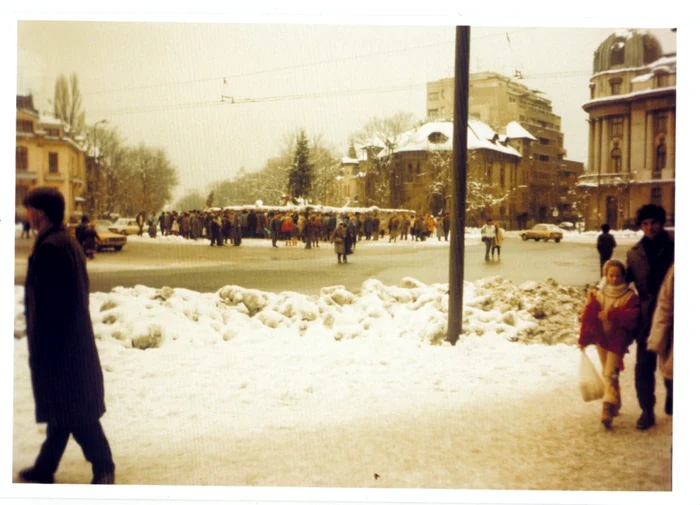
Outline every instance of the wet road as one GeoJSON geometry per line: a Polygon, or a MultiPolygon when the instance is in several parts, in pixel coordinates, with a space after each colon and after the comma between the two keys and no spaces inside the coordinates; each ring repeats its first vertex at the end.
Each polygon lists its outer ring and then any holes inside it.
{"type": "MultiPolygon", "coordinates": [[[[116,253],[101,253],[89,265],[91,291],[108,291],[117,286],[133,286],[138,284],[155,287],[169,286],[185,288],[201,292],[212,292],[229,283],[275,293],[288,290],[315,295],[321,287],[343,284],[351,291],[358,290],[366,279],[377,279],[386,284],[396,284],[404,277],[413,277],[425,283],[449,283],[449,247],[444,243],[400,243],[396,245],[363,241],[358,244],[356,253],[348,257],[348,264],[338,265],[330,244],[321,244],[320,248],[305,250],[303,246],[271,248],[269,241],[244,241],[243,247],[198,245],[131,240],[123,251],[116,253]]],[[[581,285],[597,281],[599,266],[597,253],[593,244],[538,242],[524,242],[516,238],[509,238],[504,242],[501,262],[485,263],[483,245],[475,240],[465,246],[465,280],[469,281],[495,275],[520,283],[529,280],[542,281],[550,277],[564,285],[581,285]]],[[[15,284],[23,284],[27,258],[31,247],[29,240],[15,242],[15,284]]],[[[614,257],[624,258],[630,246],[618,245],[614,257]]]]}

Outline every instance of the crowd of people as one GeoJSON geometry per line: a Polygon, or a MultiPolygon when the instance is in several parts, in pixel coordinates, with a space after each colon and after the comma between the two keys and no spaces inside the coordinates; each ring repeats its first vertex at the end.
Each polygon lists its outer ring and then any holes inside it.
{"type": "Polygon", "coordinates": [[[143,235],[145,228],[151,237],[156,237],[159,229],[162,236],[179,236],[189,239],[209,238],[211,246],[240,245],[244,238],[264,238],[271,239],[273,247],[278,247],[277,243],[283,241],[285,246],[295,246],[300,242],[304,243],[306,248],[318,247],[320,241],[332,241],[334,232],[341,222],[345,224],[346,234],[351,240],[353,249],[358,240],[378,240],[388,235],[389,241],[408,240],[423,241],[434,235],[440,241],[448,239],[450,223],[449,215],[412,214],[407,212],[402,214],[382,215],[378,212],[370,213],[346,213],[318,212],[309,210],[267,211],[222,209],[205,211],[200,210],[163,212],[158,216],[154,213],[147,217],[145,212],[139,212],[136,220],[139,227],[138,235],[143,235]]]}

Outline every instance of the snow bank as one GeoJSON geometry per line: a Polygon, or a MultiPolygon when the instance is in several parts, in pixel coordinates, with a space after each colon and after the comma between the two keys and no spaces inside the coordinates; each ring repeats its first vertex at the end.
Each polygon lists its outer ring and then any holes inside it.
{"type": "MultiPolygon", "coordinates": [[[[448,288],[445,284],[426,285],[412,278],[404,278],[398,286],[388,286],[375,279],[366,280],[358,293],[351,293],[342,286],[332,286],[321,289],[318,295],[309,296],[293,292],[271,293],[232,285],[223,287],[215,293],[200,293],[180,288],[152,288],[140,285],[130,288],[118,287],[107,293],[90,294],[90,308],[96,339],[111,340],[125,347],[145,350],[184,342],[198,346],[234,340],[315,339],[325,340],[372,339],[394,340],[417,344],[442,345],[447,337],[448,307],[448,288]]],[[[583,307],[585,288],[562,287],[549,278],[544,284],[530,281],[518,286],[500,277],[490,277],[473,283],[465,282],[462,327],[464,337],[480,337],[488,333],[513,342],[554,344],[558,343],[571,344],[577,340],[578,317],[583,307]]],[[[26,334],[23,310],[24,287],[15,286],[15,338],[23,338],[26,334]]]]}

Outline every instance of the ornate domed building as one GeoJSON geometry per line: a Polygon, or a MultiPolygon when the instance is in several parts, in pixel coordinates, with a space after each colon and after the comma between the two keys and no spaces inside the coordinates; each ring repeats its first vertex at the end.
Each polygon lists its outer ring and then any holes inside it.
{"type": "Polygon", "coordinates": [[[676,54],[663,54],[660,43],[654,36],[643,30],[622,30],[612,34],[602,42],[594,54],[594,73],[590,79],[590,100],[582,106],[589,116],[589,148],[586,172],[579,178],[577,189],[585,195],[582,209],[589,229],[595,229],[606,222],[614,229],[633,226],[637,208],[649,202],[663,206],[667,212],[669,225],[673,225],[675,210],[675,119],[676,97],[676,54]]]}

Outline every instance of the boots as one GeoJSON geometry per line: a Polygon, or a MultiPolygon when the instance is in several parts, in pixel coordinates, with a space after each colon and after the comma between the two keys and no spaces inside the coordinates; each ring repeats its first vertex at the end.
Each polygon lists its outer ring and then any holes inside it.
{"type": "Polygon", "coordinates": [[[601,422],[605,427],[606,429],[610,429],[612,425],[612,421],[614,416],[613,411],[614,413],[614,404],[607,402],[603,402],[602,413],[601,418],[601,422]]]}
{"type": "Polygon", "coordinates": [[[24,469],[19,472],[19,477],[24,481],[29,483],[50,484],[54,484],[54,479],[53,474],[44,473],[35,467],[30,467],[24,469]]]}
{"type": "Polygon", "coordinates": [[[614,393],[615,402],[613,404],[613,408],[612,413],[613,417],[618,416],[622,404],[621,399],[619,379],[619,370],[616,370],[614,374],[611,377],[611,385],[613,389],[614,393]]]}
{"type": "Polygon", "coordinates": [[[643,410],[641,415],[637,421],[636,426],[638,430],[644,431],[650,428],[655,425],[655,416],[653,410],[649,409],[645,409],[647,410],[643,410]]]}

